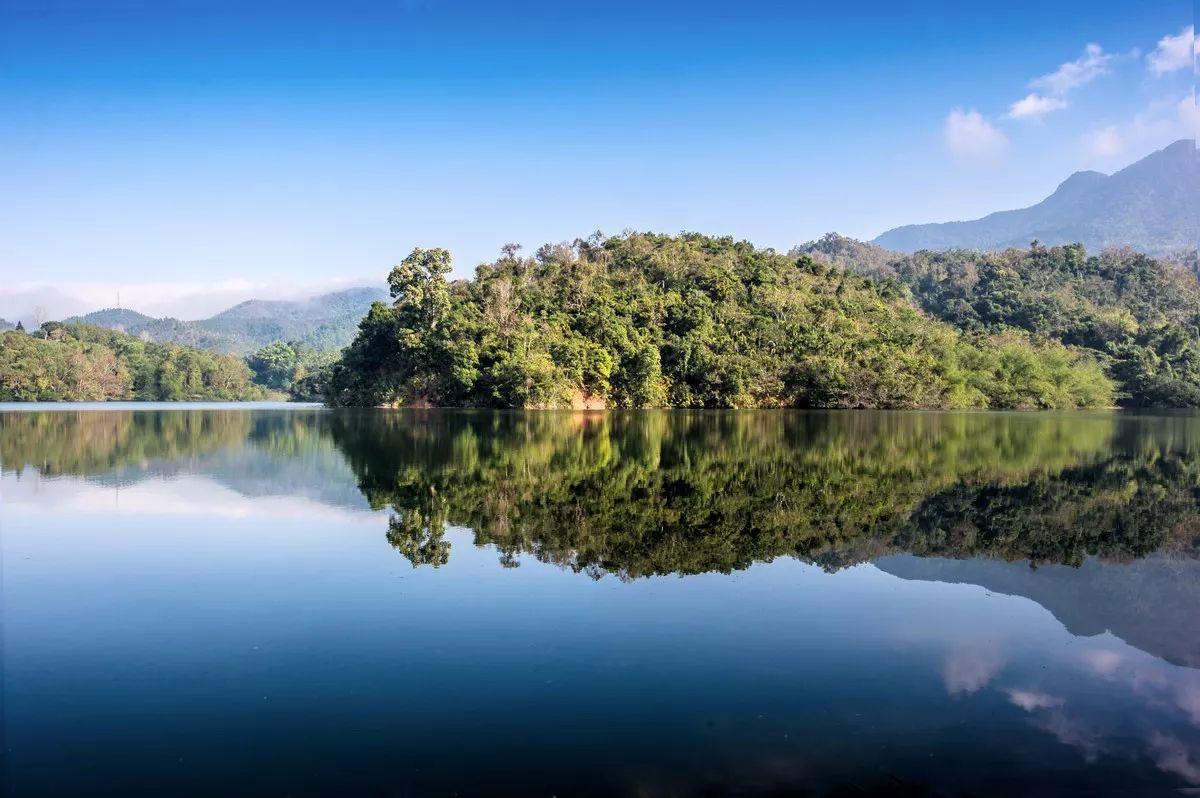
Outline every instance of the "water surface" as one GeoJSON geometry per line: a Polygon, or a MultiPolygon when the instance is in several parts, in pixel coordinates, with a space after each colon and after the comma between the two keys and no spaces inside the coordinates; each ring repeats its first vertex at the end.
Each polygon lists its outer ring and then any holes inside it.
{"type": "Polygon", "coordinates": [[[1200,784],[1200,419],[1191,415],[803,412],[494,413],[142,406],[117,409],[20,409],[0,414],[5,785],[11,795],[415,795],[806,794],[1055,795],[1104,791],[1160,795],[1200,784]]]}

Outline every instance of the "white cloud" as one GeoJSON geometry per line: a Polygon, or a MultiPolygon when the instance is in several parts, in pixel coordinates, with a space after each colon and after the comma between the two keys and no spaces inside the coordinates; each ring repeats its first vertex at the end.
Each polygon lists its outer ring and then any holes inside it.
{"type": "Polygon", "coordinates": [[[997,650],[988,646],[969,647],[960,644],[947,652],[942,664],[942,675],[943,685],[949,695],[953,696],[961,693],[972,694],[977,692],[988,684],[1004,667],[1004,659],[997,650]]]}
{"type": "Polygon", "coordinates": [[[1112,54],[1105,53],[1099,44],[1090,43],[1085,46],[1084,54],[1076,60],[1064,63],[1055,71],[1037,78],[1030,82],[1030,88],[1040,89],[1059,97],[1074,89],[1084,85],[1109,72],[1109,63],[1113,58],[1112,54]]]}
{"type": "Polygon", "coordinates": [[[1004,133],[998,129],[975,109],[967,110],[956,108],[950,112],[945,121],[943,133],[946,145],[956,157],[976,159],[992,159],[1000,155],[1008,146],[1008,140],[1004,133]]]}
{"type": "Polygon", "coordinates": [[[1160,39],[1155,50],[1147,55],[1147,60],[1150,71],[1157,75],[1161,75],[1187,68],[1194,68],[1195,58],[1195,44],[1194,25],[1189,25],[1176,35],[1168,35],[1160,39]]]}
{"type": "Polygon", "coordinates": [[[1085,719],[1070,717],[1060,710],[1053,710],[1046,715],[1037,717],[1033,722],[1035,726],[1052,734],[1062,743],[1077,749],[1088,763],[1093,762],[1107,749],[1108,745],[1101,728],[1085,719]]]}
{"type": "Polygon", "coordinates": [[[1177,774],[1190,784],[1200,786],[1200,748],[1190,747],[1182,741],[1172,736],[1156,731],[1150,741],[1150,747],[1158,767],[1164,771],[1177,774]]]}
{"type": "Polygon", "coordinates": [[[1181,132],[1185,138],[1200,138],[1200,108],[1197,104],[1196,96],[1194,92],[1181,98],[1176,107],[1177,116],[1181,132]]]}
{"type": "Polygon", "coordinates": [[[1064,699],[1034,690],[1013,688],[1008,691],[1010,702],[1028,712],[1032,712],[1036,710],[1063,707],[1064,699]]]}
{"type": "Polygon", "coordinates": [[[1082,56],[1074,60],[1061,64],[1054,72],[1032,79],[1028,85],[1033,91],[1011,104],[1007,116],[1013,119],[1039,119],[1049,113],[1068,108],[1067,96],[1069,92],[1090,82],[1110,71],[1110,63],[1116,56],[1105,52],[1099,44],[1088,43],[1082,56]]]}
{"type": "Polygon", "coordinates": [[[340,523],[351,523],[378,528],[381,518],[364,506],[357,510],[333,505],[300,495],[250,496],[218,483],[206,475],[192,475],[139,481],[116,488],[73,479],[69,480],[43,476],[31,469],[20,477],[5,477],[4,484],[7,508],[22,516],[58,514],[150,517],[188,515],[227,518],[293,518],[324,519],[340,523]]]}
{"type": "Polygon", "coordinates": [[[1104,678],[1112,678],[1125,662],[1126,658],[1121,652],[1105,649],[1088,649],[1081,652],[1080,657],[1084,665],[1095,674],[1104,678]]]}
{"type": "Polygon", "coordinates": [[[1034,92],[1011,104],[1008,116],[1012,118],[1036,118],[1053,111],[1067,108],[1067,103],[1065,99],[1054,97],[1047,97],[1034,92]]]}
{"type": "Polygon", "coordinates": [[[1091,132],[1086,137],[1090,153],[1100,158],[1111,158],[1119,155],[1125,151],[1125,143],[1116,126],[1110,126],[1091,132]]]}
{"type": "Polygon", "coordinates": [[[1127,160],[1135,160],[1181,139],[1195,139],[1200,131],[1200,113],[1193,93],[1189,92],[1183,96],[1165,97],[1152,102],[1127,123],[1107,126],[1093,130],[1083,137],[1083,146],[1087,157],[1103,160],[1120,156],[1127,160]]]}

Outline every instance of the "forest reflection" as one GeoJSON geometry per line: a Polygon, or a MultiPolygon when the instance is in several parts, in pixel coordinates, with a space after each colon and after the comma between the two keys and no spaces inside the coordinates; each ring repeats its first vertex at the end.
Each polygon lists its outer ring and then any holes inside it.
{"type": "Polygon", "coordinates": [[[888,412],[676,412],[608,414],[384,413],[331,415],[329,432],[346,457],[372,507],[390,509],[388,541],[415,565],[441,565],[449,559],[446,525],[469,527],[477,545],[495,545],[503,565],[514,566],[522,554],[597,576],[611,572],[624,578],[673,573],[727,572],[781,556],[794,556],[833,569],[894,553],[1078,564],[1088,555],[1125,560],[1166,549],[1190,553],[1197,544],[1198,478],[1195,459],[1200,430],[1190,417],[1139,418],[1115,415],[951,414],[888,412]]]}
{"type": "Polygon", "coordinates": [[[747,411],[602,413],[325,410],[200,410],[1,413],[0,462],[9,473],[31,468],[47,477],[122,474],[124,478],[189,471],[206,472],[233,488],[251,478],[237,471],[253,460],[255,491],[274,478],[284,494],[335,496],[352,481],[373,509],[388,512],[387,541],[414,565],[442,566],[453,555],[445,531],[452,526],[469,528],[477,545],[495,546],[502,566],[517,566],[523,554],[597,577],[728,572],[786,555],[834,569],[896,553],[955,558],[977,557],[1075,565],[1091,555],[1124,562],[1161,550],[1191,558],[1200,545],[1199,419],[1184,415],[747,411]]]}

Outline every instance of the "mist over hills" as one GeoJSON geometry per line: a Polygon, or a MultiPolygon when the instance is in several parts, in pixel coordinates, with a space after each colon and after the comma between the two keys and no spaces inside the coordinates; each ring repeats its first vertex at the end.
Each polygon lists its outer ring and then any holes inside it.
{"type": "Polygon", "coordinates": [[[272,341],[297,341],[319,350],[338,349],[347,345],[354,336],[359,321],[374,301],[387,299],[388,293],[382,288],[360,287],[330,293],[299,301],[271,300],[247,300],[205,319],[187,321],[169,317],[155,318],[131,309],[111,308],[92,312],[70,319],[121,331],[157,342],[173,342],[232,354],[247,354],[272,341]]]}
{"type": "Polygon", "coordinates": [[[879,247],[904,252],[921,250],[968,249],[991,250],[1026,246],[1035,239],[1046,245],[1081,243],[1092,253],[1109,246],[1128,246],[1151,255],[1165,255],[1196,248],[1200,235],[1200,167],[1195,140],[1180,140],[1109,176],[1095,171],[1080,171],[1067,178],[1049,197],[1031,207],[994,213],[978,220],[906,225],[889,230],[872,240],[879,247]]]}

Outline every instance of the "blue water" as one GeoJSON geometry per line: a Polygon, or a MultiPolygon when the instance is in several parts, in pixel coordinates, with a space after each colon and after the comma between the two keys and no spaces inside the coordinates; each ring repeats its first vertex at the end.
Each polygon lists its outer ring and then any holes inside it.
{"type": "Polygon", "coordinates": [[[20,411],[1,417],[5,785],[10,795],[388,795],[831,794],[1060,795],[1072,790],[1159,794],[1200,782],[1200,569],[1196,564],[1199,485],[1192,464],[1200,427],[1191,417],[904,414],[530,414],[361,412],[262,408],[20,411]]]}

